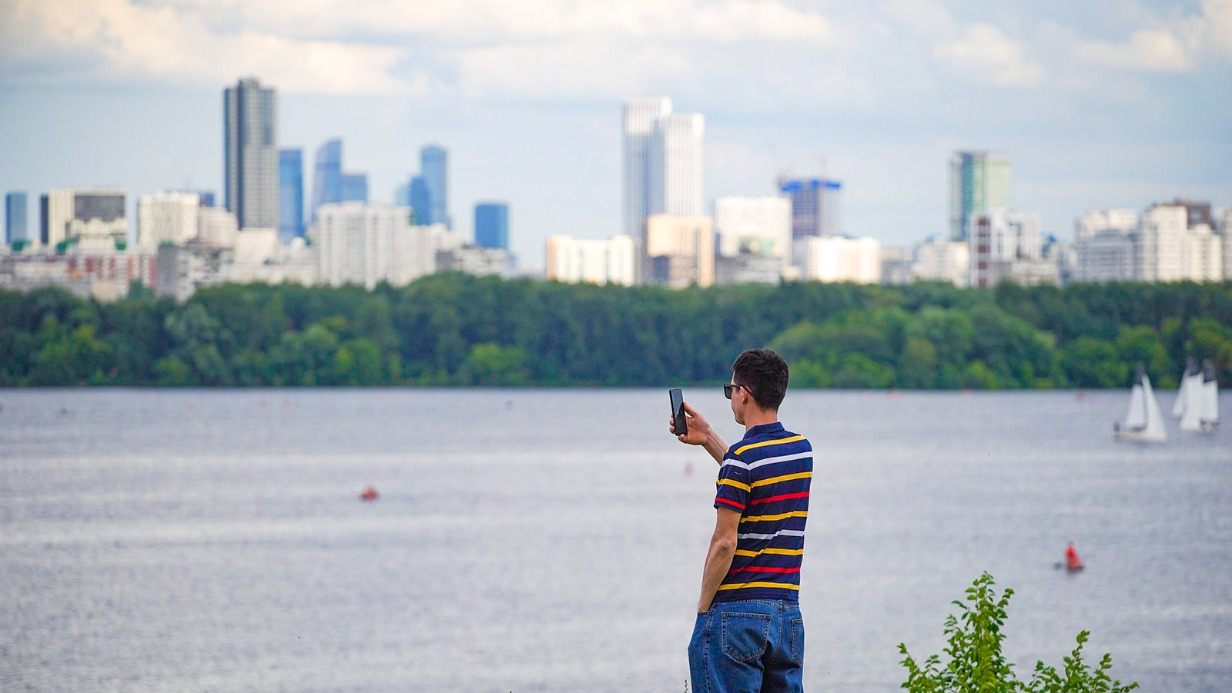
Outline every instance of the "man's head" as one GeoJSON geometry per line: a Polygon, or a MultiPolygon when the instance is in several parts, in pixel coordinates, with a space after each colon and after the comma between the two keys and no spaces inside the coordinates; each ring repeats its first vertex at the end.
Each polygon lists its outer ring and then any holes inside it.
{"type": "Polygon", "coordinates": [[[747,391],[760,409],[768,411],[777,411],[785,396],[789,379],[788,366],[781,356],[769,349],[760,348],[747,350],[740,354],[732,365],[733,376],[732,383],[740,386],[747,391]]]}

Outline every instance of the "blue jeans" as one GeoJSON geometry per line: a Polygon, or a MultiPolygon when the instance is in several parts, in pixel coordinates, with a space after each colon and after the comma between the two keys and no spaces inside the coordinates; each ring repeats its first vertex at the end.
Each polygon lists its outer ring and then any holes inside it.
{"type": "Polygon", "coordinates": [[[803,691],[802,672],[804,653],[804,628],[802,616],[797,603],[777,600],[749,600],[713,604],[708,612],[698,614],[694,631],[688,650],[693,693],[774,693],[803,691]]]}

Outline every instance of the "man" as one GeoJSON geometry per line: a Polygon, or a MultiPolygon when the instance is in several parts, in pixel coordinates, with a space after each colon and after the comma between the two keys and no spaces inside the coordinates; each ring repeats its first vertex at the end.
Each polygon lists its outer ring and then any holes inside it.
{"type": "MultiPolygon", "coordinates": [[[[786,431],[778,419],[778,410],[788,387],[788,367],[782,358],[769,348],[744,351],[733,363],[731,384],[723,386],[736,422],[745,426],[745,437],[729,449],[701,414],[685,403],[687,434],[677,436],[682,443],[702,446],[720,464],[715,504],[717,520],[705,561],[695,629],[688,650],[694,691],[701,693],[802,691],[804,627],[798,604],[799,580],[812,469],[812,447],[805,437],[786,431]]],[[[674,421],[668,427],[675,434],[674,421]]]]}

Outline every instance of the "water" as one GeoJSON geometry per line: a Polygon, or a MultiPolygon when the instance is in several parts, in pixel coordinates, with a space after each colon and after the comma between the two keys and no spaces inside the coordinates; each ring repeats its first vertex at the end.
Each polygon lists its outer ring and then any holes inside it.
{"type": "MultiPolygon", "coordinates": [[[[179,390],[0,391],[0,689],[51,691],[684,691],[686,655],[705,549],[713,524],[713,462],[667,435],[668,399],[661,390],[179,390]],[[357,494],[372,483],[381,500],[363,504],[357,494]]],[[[903,641],[918,660],[941,650],[943,622],[970,583],[984,570],[1012,589],[1005,650],[1025,679],[1038,658],[1058,667],[1080,629],[1092,630],[1088,660],[1112,651],[1115,677],[1161,691],[1232,690],[1232,434],[1181,435],[1172,421],[1166,445],[1116,444],[1108,434],[1127,402],[1125,393],[931,393],[791,392],[781,414],[788,427],[811,437],[817,454],[801,600],[807,622],[806,683],[811,690],[889,691],[905,678],[896,644],[903,641]],[[1076,576],[1053,569],[1071,539],[1088,565],[1076,576]]],[[[731,443],[740,435],[717,388],[685,392],[731,443]]]]}

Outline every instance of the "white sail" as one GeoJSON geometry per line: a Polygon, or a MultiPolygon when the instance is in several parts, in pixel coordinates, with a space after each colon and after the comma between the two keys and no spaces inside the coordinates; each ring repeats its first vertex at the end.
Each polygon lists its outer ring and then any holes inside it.
{"type": "Polygon", "coordinates": [[[1186,368],[1183,372],[1180,384],[1174,404],[1171,413],[1174,418],[1182,418],[1187,404],[1187,395],[1195,381],[1201,383],[1201,370],[1197,362],[1193,357],[1189,357],[1186,368]]]}
{"type": "Polygon", "coordinates": [[[1119,439],[1146,442],[1161,442],[1167,439],[1163,416],[1150,384],[1149,378],[1140,366],[1131,394],[1130,402],[1125,419],[1114,425],[1114,435],[1119,439]]]}
{"type": "Polygon", "coordinates": [[[1202,429],[1204,390],[1203,375],[1199,372],[1193,375],[1186,375],[1181,389],[1183,390],[1182,413],[1180,423],[1181,431],[1198,431],[1202,429]]]}
{"type": "Polygon", "coordinates": [[[1166,441],[1166,431],[1163,416],[1152,390],[1148,376],[1144,372],[1143,377],[1143,386],[1145,401],[1144,406],[1146,410],[1146,423],[1143,430],[1142,441],[1166,441]]]}
{"type": "Polygon", "coordinates": [[[1146,421],[1146,409],[1144,406],[1145,399],[1144,390],[1140,381],[1135,383],[1132,389],[1130,400],[1127,412],[1122,424],[1123,427],[1132,429],[1145,427],[1146,421]]]}

